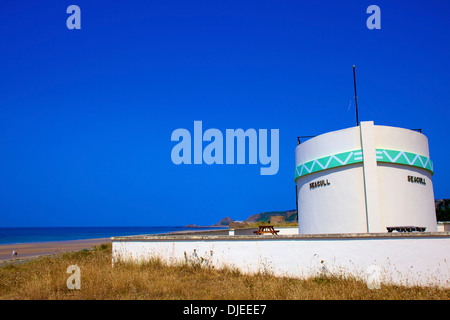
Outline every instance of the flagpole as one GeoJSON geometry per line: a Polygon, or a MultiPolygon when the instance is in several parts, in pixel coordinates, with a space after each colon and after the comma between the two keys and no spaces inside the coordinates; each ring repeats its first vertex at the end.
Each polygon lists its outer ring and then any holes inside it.
{"type": "Polygon", "coordinates": [[[354,85],[355,97],[356,113],[356,125],[359,126],[358,110],[357,99],[356,82],[355,69],[355,65],[353,65],[353,71],[354,85]]]}

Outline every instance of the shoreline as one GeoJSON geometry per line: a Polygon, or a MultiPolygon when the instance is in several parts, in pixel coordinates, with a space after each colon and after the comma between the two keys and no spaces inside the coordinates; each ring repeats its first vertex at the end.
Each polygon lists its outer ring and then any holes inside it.
{"type": "MultiPolygon", "coordinates": [[[[40,242],[13,243],[9,244],[0,244],[0,266],[9,263],[21,262],[31,260],[43,256],[58,254],[66,252],[80,251],[84,249],[90,250],[94,246],[106,243],[112,243],[112,237],[106,238],[95,238],[91,239],[69,240],[48,241],[40,242]],[[17,256],[12,256],[13,251],[18,252],[17,256]]],[[[162,233],[158,235],[179,234],[194,234],[199,232],[212,231],[218,231],[221,229],[207,229],[210,228],[217,228],[215,227],[198,227],[198,230],[186,230],[174,231],[167,233],[162,233]]]]}
{"type": "Polygon", "coordinates": [[[93,246],[111,242],[111,238],[99,238],[95,239],[70,240],[58,241],[38,242],[7,244],[0,244],[0,264],[11,262],[15,262],[23,260],[28,260],[42,256],[57,254],[73,251],[79,251],[85,249],[92,249],[93,246]],[[15,256],[12,256],[13,250],[19,253],[15,256]]]}

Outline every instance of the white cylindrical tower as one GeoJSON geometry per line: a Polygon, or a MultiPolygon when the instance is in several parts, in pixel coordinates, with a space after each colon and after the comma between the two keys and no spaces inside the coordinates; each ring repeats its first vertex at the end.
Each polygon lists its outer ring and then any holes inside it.
{"type": "Polygon", "coordinates": [[[327,133],[313,138],[297,146],[296,151],[296,166],[295,175],[298,197],[299,234],[354,233],[368,233],[388,232],[388,228],[401,227],[416,227],[423,228],[427,231],[437,231],[432,180],[433,166],[429,156],[428,141],[424,135],[418,132],[406,129],[383,126],[376,126],[371,122],[361,122],[360,126],[327,133]]]}

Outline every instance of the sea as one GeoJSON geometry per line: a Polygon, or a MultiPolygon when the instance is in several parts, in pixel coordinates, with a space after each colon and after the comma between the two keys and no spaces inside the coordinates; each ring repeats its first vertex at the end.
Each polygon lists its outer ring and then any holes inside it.
{"type": "Polygon", "coordinates": [[[201,227],[161,226],[151,226],[147,227],[42,227],[0,228],[0,244],[27,243],[56,241],[77,240],[103,238],[121,236],[155,234],[206,229],[210,230],[221,229],[217,227],[201,227]]]}

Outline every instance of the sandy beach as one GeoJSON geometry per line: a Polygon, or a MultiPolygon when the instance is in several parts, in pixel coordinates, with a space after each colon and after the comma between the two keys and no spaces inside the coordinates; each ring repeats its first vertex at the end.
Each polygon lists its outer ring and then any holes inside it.
{"type": "MultiPolygon", "coordinates": [[[[85,249],[92,249],[93,246],[112,242],[111,238],[99,238],[95,239],[72,240],[60,241],[54,241],[30,243],[0,244],[0,265],[5,263],[14,262],[18,262],[35,258],[39,256],[57,254],[72,251],[79,251],[85,249]],[[14,257],[12,253],[14,251],[18,253],[14,257]]],[[[200,228],[196,230],[168,232],[171,234],[191,234],[196,232],[211,233],[217,232],[228,233],[228,230],[211,230],[207,228],[200,228]]]]}
{"type": "Polygon", "coordinates": [[[7,261],[26,259],[30,259],[36,257],[44,255],[56,254],[71,251],[77,251],[85,249],[90,249],[94,246],[111,242],[111,238],[102,238],[98,239],[93,239],[77,240],[63,241],[47,242],[31,243],[9,244],[0,244],[0,263],[7,261]],[[19,253],[15,256],[12,256],[13,250],[19,253]]]}
{"type": "MultiPolygon", "coordinates": [[[[55,254],[71,251],[79,251],[85,249],[92,249],[93,246],[112,242],[111,238],[99,238],[97,239],[71,240],[63,241],[54,241],[30,243],[6,244],[0,244],[0,264],[7,262],[33,259],[40,256],[55,254]],[[12,256],[13,250],[19,253],[15,256],[12,256]]],[[[168,234],[179,234],[181,235],[197,233],[214,234],[228,234],[228,229],[224,230],[213,230],[200,228],[199,230],[179,231],[171,232],[168,234]]]]}

